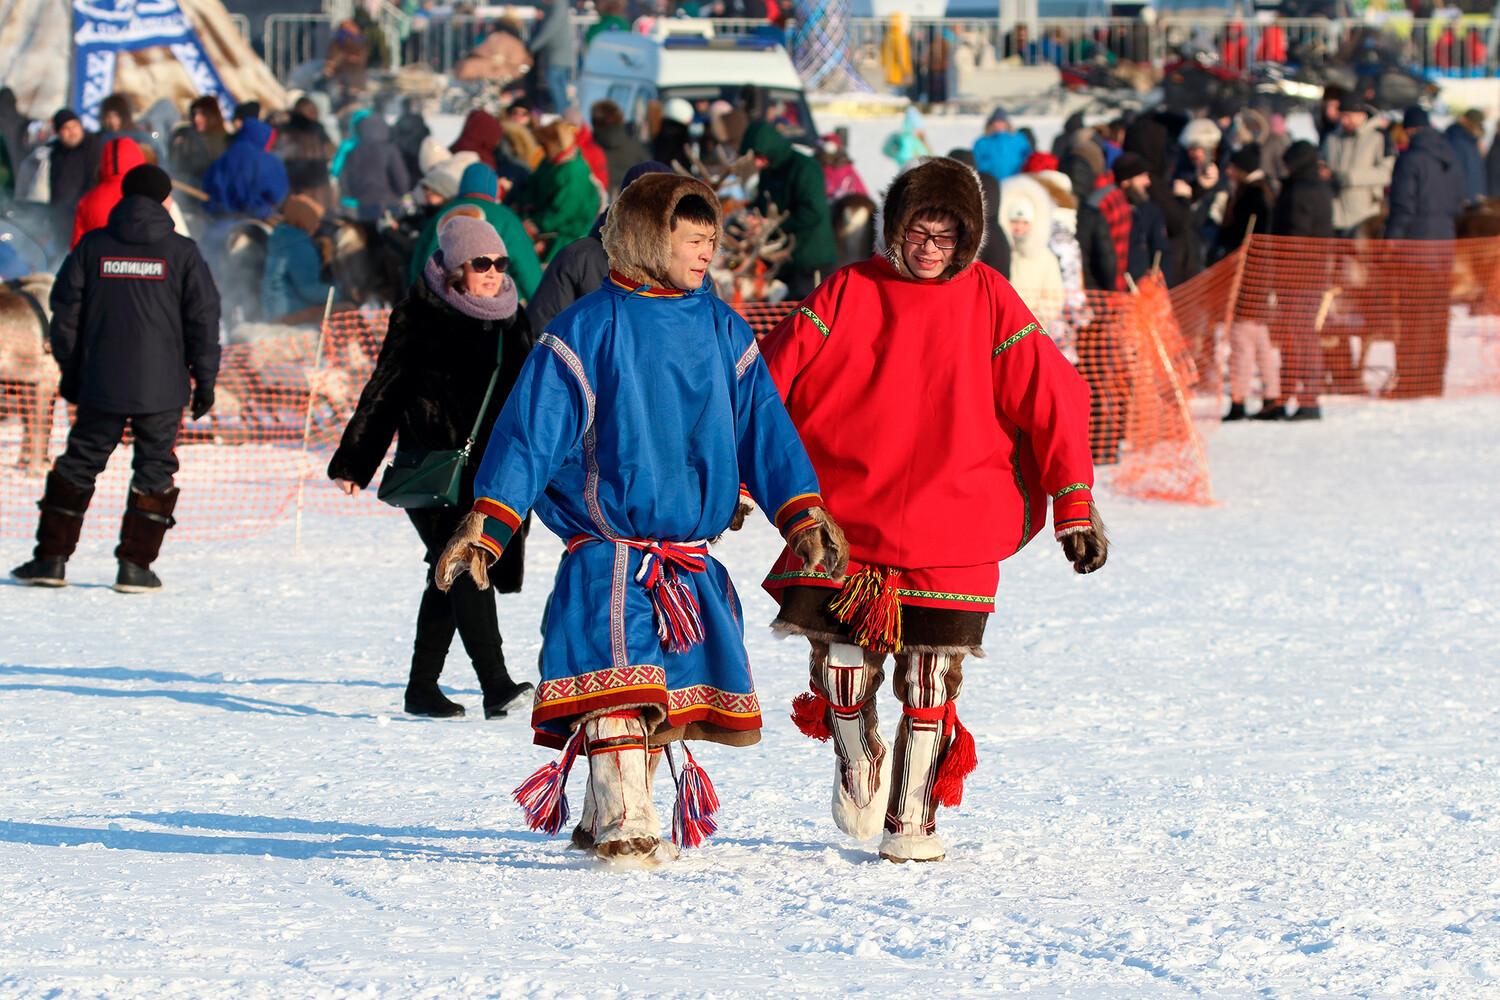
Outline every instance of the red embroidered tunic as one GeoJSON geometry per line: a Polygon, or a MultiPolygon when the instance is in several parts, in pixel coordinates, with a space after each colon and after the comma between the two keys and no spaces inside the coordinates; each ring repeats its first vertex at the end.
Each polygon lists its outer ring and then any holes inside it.
{"type": "MultiPolygon", "coordinates": [[[[1088,441],[1089,389],[1004,278],[986,265],[974,264],[947,281],[905,279],[881,256],[836,271],[765,339],[760,348],[816,470],[828,511],[850,539],[850,576],[868,565],[899,570],[896,593],[904,604],[991,612],[998,585],[998,563],[1021,549],[1045,524],[1047,496],[1053,497],[1056,530],[1086,525],[1094,471],[1088,441]]],[[[825,574],[803,571],[797,558],[786,549],[763,585],[775,596],[787,585],[834,586],[825,574]]]]}

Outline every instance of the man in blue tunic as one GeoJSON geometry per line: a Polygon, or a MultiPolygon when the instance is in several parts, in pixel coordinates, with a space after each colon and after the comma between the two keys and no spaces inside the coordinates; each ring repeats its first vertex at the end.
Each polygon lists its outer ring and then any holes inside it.
{"type": "MultiPolygon", "coordinates": [[[[569,546],[557,577],[544,637],[541,682],[532,712],[536,743],[565,749],[564,766],[550,765],[517,792],[534,827],[556,831],[567,816],[560,791],[574,753],[587,752],[590,770],[589,794],[573,841],[605,858],[653,857],[662,843],[649,786],[661,746],[691,738],[739,746],[758,742],[761,718],[744,645],[740,603],[724,568],[708,554],[707,545],[734,522],[742,490],[768,513],[804,563],[843,576],[848,545],[823,508],[817,478],[746,323],[711,292],[706,271],[716,248],[721,218],[715,193],[696,179],[657,173],[636,180],[613,206],[601,235],[612,269],[600,288],[560,313],[540,336],[496,425],[475,483],[476,502],[438,564],[440,587],[467,569],[484,588],[487,572],[530,509],[569,546]]],[[[682,819],[685,779],[679,786],[679,827],[682,819]]],[[[698,773],[689,756],[685,774],[698,773]]]]}

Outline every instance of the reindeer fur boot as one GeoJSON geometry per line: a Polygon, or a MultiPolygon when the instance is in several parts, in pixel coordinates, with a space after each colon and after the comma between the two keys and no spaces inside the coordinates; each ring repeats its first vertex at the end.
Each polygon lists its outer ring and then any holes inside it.
{"type": "Polygon", "coordinates": [[[828,727],[834,742],[836,763],[831,810],[836,827],[857,840],[868,840],[880,833],[885,803],[883,792],[889,784],[891,757],[879,732],[876,697],[884,677],[882,666],[885,654],[868,652],[853,644],[811,641],[811,686],[828,701],[828,727]]]}
{"type": "Polygon", "coordinates": [[[947,852],[935,828],[936,797],[933,790],[940,766],[953,740],[946,732],[941,710],[959,696],[962,680],[962,654],[934,653],[896,654],[896,692],[903,705],[903,714],[898,726],[894,752],[893,782],[891,786],[879,856],[893,862],[942,860],[947,852]]]}
{"type": "Polygon", "coordinates": [[[589,720],[584,724],[589,766],[590,791],[594,804],[592,827],[595,855],[608,860],[649,860],[661,845],[661,827],[652,797],[644,725],[640,711],[633,710],[607,714],[589,720]]]}
{"type": "MultiPolygon", "coordinates": [[[[586,785],[585,795],[579,823],[575,826],[571,838],[571,847],[580,851],[593,852],[596,845],[598,814],[597,803],[595,799],[593,783],[591,779],[586,785]]],[[[661,762],[663,751],[661,746],[647,748],[648,758],[648,785],[654,789],[654,779],[661,762]]]]}

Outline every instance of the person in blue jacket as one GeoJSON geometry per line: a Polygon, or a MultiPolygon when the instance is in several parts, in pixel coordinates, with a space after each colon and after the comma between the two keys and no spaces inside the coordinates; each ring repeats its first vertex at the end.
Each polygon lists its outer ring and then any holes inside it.
{"type": "Polygon", "coordinates": [[[267,321],[290,323],[317,322],[325,306],[332,285],[321,280],[322,259],[311,237],[321,223],[323,207],[307,195],[291,195],[282,206],[281,219],[268,238],[267,255],[260,288],[262,314],[267,321]]]}
{"type": "Polygon", "coordinates": [[[1031,143],[1023,133],[1012,131],[1008,114],[1002,108],[996,107],[987,120],[985,134],[975,142],[973,149],[977,169],[1002,181],[1021,172],[1023,164],[1033,151],[1031,143]]]}
{"type": "MultiPolygon", "coordinates": [[[[695,178],[651,173],[633,181],[612,208],[601,236],[612,270],[600,288],[562,311],[539,337],[496,424],[475,482],[475,503],[437,564],[440,588],[467,570],[480,586],[530,509],[569,546],[559,568],[545,630],[532,723],[537,744],[564,748],[564,765],[549,765],[516,790],[533,828],[556,832],[567,818],[559,793],[576,753],[588,754],[590,789],[573,843],[604,858],[651,861],[666,853],[649,786],[659,748],[685,738],[745,746],[758,742],[761,718],[744,645],[742,608],[724,567],[708,553],[708,542],[737,524],[742,492],[767,512],[804,564],[843,577],[848,544],[825,512],[814,471],[749,328],[734,310],[711,293],[707,272],[721,228],[721,209],[713,191],[695,178]]],[[[690,804],[706,783],[689,755],[679,787],[682,839],[691,846],[697,838],[688,823],[705,817],[690,804]]]]}
{"type": "Polygon", "coordinates": [[[251,119],[240,122],[240,129],[224,154],[212,163],[204,175],[203,186],[209,198],[206,208],[209,215],[217,217],[236,216],[265,219],[274,214],[288,195],[289,185],[285,168],[280,159],[270,152],[276,140],[276,130],[264,122],[251,119]]]}

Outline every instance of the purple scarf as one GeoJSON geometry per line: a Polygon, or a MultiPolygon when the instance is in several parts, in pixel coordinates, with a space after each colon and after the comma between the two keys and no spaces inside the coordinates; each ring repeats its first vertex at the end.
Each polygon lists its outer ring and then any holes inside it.
{"type": "Polygon", "coordinates": [[[441,261],[441,251],[435,251],[428,260],[424,273],[424,279],[429,289],[458,311],[473,318],[486,321],[497,321],[507,319],[514,315],[518,306],[518,295],[515,283],[509,274],[504,275],[498,294],[493,297],[481,297],[446,287],[446,270],[441,261]]]}

